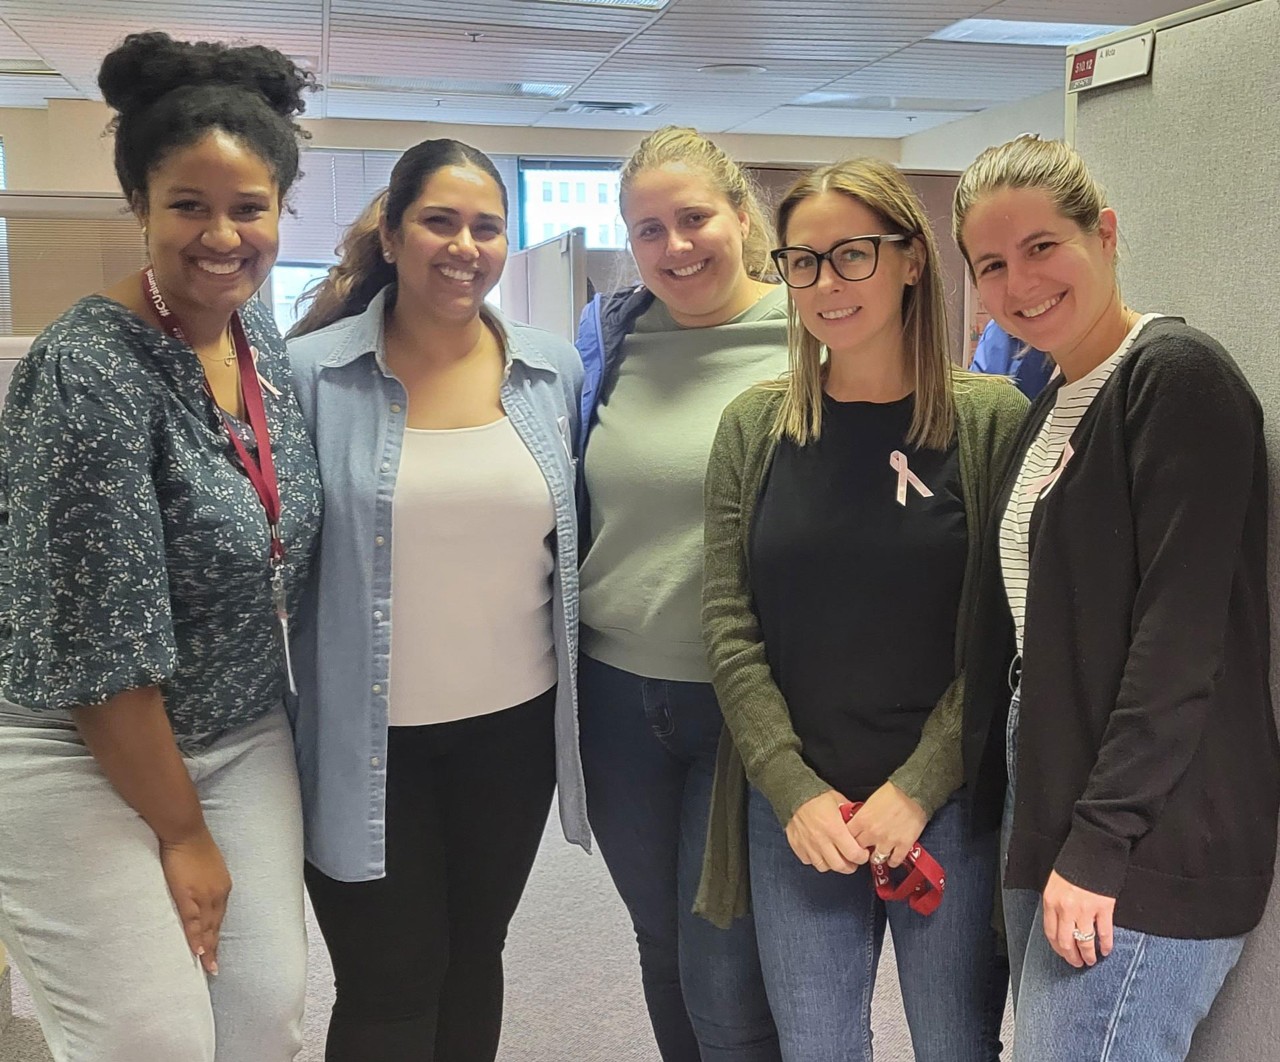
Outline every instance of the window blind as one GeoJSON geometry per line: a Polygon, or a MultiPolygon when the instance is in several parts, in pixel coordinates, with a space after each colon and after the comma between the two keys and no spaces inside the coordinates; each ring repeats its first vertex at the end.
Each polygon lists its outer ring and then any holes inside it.
{"type": "Polygon", "coordinates": [[[119,196],[46,196],[18,193],[0,193],[0,335],[34,336],[81,297],[104,288],[143,266],[146,254],[138,225],[119,196]]]}

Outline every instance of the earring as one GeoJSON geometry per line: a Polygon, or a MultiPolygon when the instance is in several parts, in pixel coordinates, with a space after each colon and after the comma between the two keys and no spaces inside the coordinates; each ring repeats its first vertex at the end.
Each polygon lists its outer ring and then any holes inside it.
{"type": "Polygon", "coordinates": [[[388,263],[393,263],[394,261],[393,255],[388,251],[383,250],[383,256],[384,260],[388,263]]]}
{"type": "Polygon", "coordinates": [[[148,229],[146,225],[141,225],[141,234],[144,241],[147,237],[148,229]]]}

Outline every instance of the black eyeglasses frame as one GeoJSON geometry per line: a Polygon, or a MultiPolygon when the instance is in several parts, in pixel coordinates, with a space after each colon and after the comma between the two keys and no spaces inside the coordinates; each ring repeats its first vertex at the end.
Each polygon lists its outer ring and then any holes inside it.
{"type": "Polygon", "coordinates": [[[878,269],[880,245],[887,242],[910,242],[917,234],[894,233],[890,234],[870,234],[851,237],[839,241],[826,251],[821,253],[810,247],[803,245],[784,246],[771,250],[770,256],[780,277],[785,285],[794,290],[803,289],[816,285],[820,279],[823,261],[827,262],[840,279],[853,283],[871,279],[878,269]],[[851,278],[841,272],[832,256],[843,246],[858,241],[870,241],[874,248],[874,258],[871,271],[864,276],[851,278]],[[787,252],[802,251],[815,256],[817,263],[813,279],[805,284],[793,284],[788,279],[782,262],[787,252]]]}

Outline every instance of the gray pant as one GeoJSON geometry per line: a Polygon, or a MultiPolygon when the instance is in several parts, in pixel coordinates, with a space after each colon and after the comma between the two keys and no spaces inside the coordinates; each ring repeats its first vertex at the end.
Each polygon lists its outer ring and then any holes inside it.
{"type": "Polygon", "coordinates": [[[211,832],[222,852],[233,882],[219,947],[219,976],[206,977],[188,947],[162,873],[155,835],[111,786],[74,729],[53,722],[31,726],[0,720],[0,937],[31,989],[41,1025],[56,1062],[289,1062],[300,1049],[306,973],[306,946],[302,891],[301,820],[295,764],[287,722],[282,709],[217,741],[211,748],[185,758],[211,832]]]}

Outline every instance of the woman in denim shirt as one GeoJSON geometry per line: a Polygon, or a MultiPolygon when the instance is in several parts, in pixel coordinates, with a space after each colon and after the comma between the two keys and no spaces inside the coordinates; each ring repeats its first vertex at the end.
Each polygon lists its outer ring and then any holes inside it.
{"type": "Polygon", "coordinates": [[[334,965],[337,991],[325,1058],[332,1062],[360,1059],[480,1062],[496,1057],[502,1009],[501,947],[533,862],[557,781],[565,835],[585,847],[588,838],[576,726],[577,553],[573,463],[582,368],[573,346],[543,331],[506,320],[483,303],[505,265],[507,196],[493,162],[474,148],[448,139],[417,144],[397,162],[384,201],[348,234],[342,263],[333,270],[289,343],[302,407],[316,444],[328,510],[316,580],[296,642],[299,685],[296,738],[306,824],[307,884],[334,965]]]}

